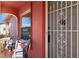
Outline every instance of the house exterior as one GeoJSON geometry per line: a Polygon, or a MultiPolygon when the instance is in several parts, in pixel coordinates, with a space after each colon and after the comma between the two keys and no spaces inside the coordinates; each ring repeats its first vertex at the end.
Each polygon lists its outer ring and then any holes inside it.
{"type": "Polygon", "coordinates": [[[28,27],[24,28],[23,26],[23,28],[21,27],[22,17],[29,17],[31,21],[31,26],[29,28],[30,30],[30,47],[28,51],[28,57],[33,58],[43,58],[47,57],[52,58],[78,58],[79,56],[79,16],[78,18],[79,14],[79,1],[47,1],[49,2],[45,1],[0,1],[0,13],[10,13],[8,14],[16,16],[13,19],[12,16],[7,19],[6,17],[6,22],[12,25],[12,27],[10,27],[11,33],[9,34],[14,35],[15,35],[16,39],[21,38],[23,34],[26,35],[28,35],[25,33],[29,30],[27,30],[28,27]],[[22,33],[21,31],[26,31],[22,33]]]}

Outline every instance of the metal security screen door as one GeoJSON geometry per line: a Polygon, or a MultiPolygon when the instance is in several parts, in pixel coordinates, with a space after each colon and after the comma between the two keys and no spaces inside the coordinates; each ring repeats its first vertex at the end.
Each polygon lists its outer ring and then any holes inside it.
{"type": "Polygon", "coordinates": [[[55,1],[57,2],[53,1],[51,1],[47,3],[48,5],[48,21],[47,19],[48,25],[48,57],[57,58],[75,58],[79,57],[79,17],[78,19],[79,15],[79,2],[77,1],[55,1]]]}

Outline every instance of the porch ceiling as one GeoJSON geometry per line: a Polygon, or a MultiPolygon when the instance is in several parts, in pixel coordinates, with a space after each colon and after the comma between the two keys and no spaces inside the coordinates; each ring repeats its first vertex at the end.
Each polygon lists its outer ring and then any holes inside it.
{"type": "Polygon", "coordinates": [[[28,1],[0,1],[0,9],[1,7],[5,7],[12,8],[19,9],[24,6],[24,5],[28,3],[28,1]]]}

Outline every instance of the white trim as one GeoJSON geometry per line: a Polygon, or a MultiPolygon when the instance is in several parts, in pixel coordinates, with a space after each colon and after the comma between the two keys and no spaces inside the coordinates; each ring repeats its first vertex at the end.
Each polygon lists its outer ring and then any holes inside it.
{"type": "Polygon", "coordinates": [[[18,19],[16,15],[15,14],[7,13],[1,13],[4,14],[8,14],[13,16],[17,18],[18,19]]]}
{"type": "MultiPolygon", "coordinates": [[[[62,57],[62,51],[63,53],[62,48],[63,48],[62,43],[62,24],[61,26],[61,35],[60,33],[61,37],[61,59],[62,57]]],[[[62,14],[62,0],[61,2],[61,12],[62,14]]],[[[62,15],[61,14],[61,19],[62,19],[62,15]]]]}
{"type": "MultiPolygon", "coordinates": [[[[55,36],[54,38],[55,32],[54,31],[52,32],[53,34],[53,50],[52,55],[53,53],[53,58],[55,58],[55,38],[54,40],[55,36]]],[[[56,12],[52,13],[53,20],[52,18],[53,24],[53,29],[52,30],[54,30],[55,24],[55,20],[54,22],[55,18],[55,13],[56,12]]],[[[54,10],[54,6],[53,4],[53,8],[54,10]]]]}
{"type": "Polygon", "coordinates": [[[66,45],[65,43],[66,49],[66,59],[67,57],[67,0],[66,3],[66,13],[65,11],[66,15],[66,32],[65,30],[66,34],[66,45]]]}
{"type": "MultiPolygon", "coordinates": [[[[57,12],[57,59],[58,57],[58,10],[57,12]]],[[[58,9],[58,1],[57,3],[57,11],[58,9]]]]}
{"type": "Polygon", "coordinates": [[[45,8],[46,12],[45,17],[46,15],[45,19],[46,17],[45,26],[45,58],[48,58],[48,2],[46,0],[45,4],[45,8]]]}
{"type": "MultiPolygon", "coordinates": [[[[64,31],[71,32],[77,32],[77,30],[71,30],[73,31],[69,30],[62,30],[63,31],[66,32],[64,31]]],[[[52,32],[55,31],[61,31],[61,30],[47,30],[52,32]]],[[[78,32],[79,32],[79,31],[78,30],[78,32]]]]}
{"type": "Polygon", "coordinates": [[[77,59],[78,57],[78,0],[77,2],[77,59]]]}
{"type": "Polygon", "coordinates": [[[23,16],[31,12],[31,9],[26,10],[25,12],[21,13],[21,16],[23,16]]]}
{"type": "Polygon", "coordinates": [[[72,57],[72,0],[71,2],[71,59],[72,57]]]}

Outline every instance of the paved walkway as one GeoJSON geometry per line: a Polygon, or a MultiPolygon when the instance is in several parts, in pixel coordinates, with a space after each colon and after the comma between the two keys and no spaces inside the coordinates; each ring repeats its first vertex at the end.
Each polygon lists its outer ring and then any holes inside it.
{"type": "Polygon", "coordinates": [[[12,56],[12,52],[6,51],[1,51],[0,49],[0,58],[11,58],[12,56]]]}

